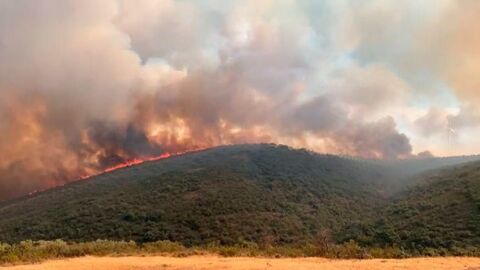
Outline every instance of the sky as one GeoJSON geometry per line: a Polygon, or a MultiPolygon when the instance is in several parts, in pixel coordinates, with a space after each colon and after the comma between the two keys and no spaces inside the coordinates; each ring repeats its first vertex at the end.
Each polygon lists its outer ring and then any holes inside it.
{"type": "Polygon", "coordinates": [[[167,152],[186,151],[226,144],[271,142],[306,148],[322,153],[389,159],[478,154],[480,150],[480,27],[480,2],[475,0],[425,0],[419,1],[355,0],[203,0],[0,0],[0,192],[0,196],[10,196],[65,183],[133,159],[143,159],[167,152]]]}

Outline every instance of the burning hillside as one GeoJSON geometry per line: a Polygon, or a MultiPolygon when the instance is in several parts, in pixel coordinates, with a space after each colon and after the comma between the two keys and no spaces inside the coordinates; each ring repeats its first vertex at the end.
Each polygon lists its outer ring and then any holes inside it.
{"type": "MultiPolygon", "coordinates": [[[[367,16],[345,16],[346,6],[318,6],[312,2],[312,6],[290,1],[243,2],[229,1],[216,5],[195,1],[151,0],[142,1],[124,0],[85,1],[71,0],[36,1],[0,1],[0,199],[10,198],[33,190],[56,186],[86,176],[165,155],[226,144],[272,142],[307,148],[319,152],[388,159],[409,157],[432,146],[422,136],[436,136],[432,142],[446,142],[439,135],[447,124],[456,129],[477,123],[476,106],[462,106],[457,110],[436,110],[427,115],[424,103],[411,101],[415,84],[404,79],[411,77],[384,63],[367,63],[361,34],[375,31],[357,28],[384,24],[375,22],[363,24],[355,20],[375,17],[373,12],[367,16]],[[413,108],[411,104],[422,104],[421,108],[413,108]],[[324,17],[320,14],[338,14],[324,17]],[[359,32],[351,38],[344,37],[359,32]],[[310,12],[317,9],[326,12],[310,12]],[[342,21],[348,17],[353,21],[342,21]]],[[[472,98],[472,94],[464,90],[458,92],[460,97],[472,98]]],[[[458,18],[454,8],[447,19],[458,18]]],[[[359,4],[358,11],[369,9],[359,4]]],[[[398,48],[387,43],[385,48],[398,48]]],[[[415,37],[429,35],[416,33],[415,37]]]]}

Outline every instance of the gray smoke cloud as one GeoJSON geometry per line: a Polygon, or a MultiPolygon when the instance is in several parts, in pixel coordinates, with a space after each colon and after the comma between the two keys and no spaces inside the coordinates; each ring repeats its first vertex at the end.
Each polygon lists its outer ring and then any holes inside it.
{"type": "Polygon", "coordinates": [[[407,137],[397,130],[395,120],[389,116],[389,110],[402,102],[410,87],[384,66],[341,62],[341,56],[349,45],[339,33],[343,23],[333,20],[336,9],[316,1],[276,1],[254,2],[225,1],[121,0],[94,1],[90,0],[0,0],[0,132],[0,199],[62,184],[135,158],[145,158],[169,151],[182,151],[224,144],[266,142],[283,143],[324,152],[379,158],[395,158],[411,156],[412,147],[407,137]],[[324,14],[312,13],[312,9],[327,10],[324,14]]]}

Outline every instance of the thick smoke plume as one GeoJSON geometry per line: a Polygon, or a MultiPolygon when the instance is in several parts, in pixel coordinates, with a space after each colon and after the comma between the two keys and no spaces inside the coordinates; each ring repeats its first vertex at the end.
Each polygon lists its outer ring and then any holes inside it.
{"type": "Polygon", "coordinates": [[[384,65],[344,59],[358,44],[349,21],[339,20],[335,14],[350,14],[356,7],[335,6],[334,1],[225,1],[123,0],[0,0],[0,200],[61,184],[100,172],[112,166],[132,160],[153,157],[169,152],[185,151],[224,144],[270,142],[310,148],[316,151],[376,158],[399,158],[412,156],[412,147],[409,138],[398,130],[393,115],[404,102],[412,88],[384,65]]]}

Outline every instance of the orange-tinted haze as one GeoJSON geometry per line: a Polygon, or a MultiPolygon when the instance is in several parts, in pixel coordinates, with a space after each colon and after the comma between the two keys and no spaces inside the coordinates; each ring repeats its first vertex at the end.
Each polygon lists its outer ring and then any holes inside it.
{"type": "Polygon", "coordinates": [[[425,150],[433,150],[435,154],[449,153],[444,134],[449,125],[455,128],[458,141],[463,140],[463,152],[472,153],[478,139],[474,130],[465,135],[461,129],[479,128],[478,97],[478,27],[474,27],[479,9],[478,1],[427,0],[423,1],[220,1],[214,5],[204,1],[144,0],[46,0],[0,1],[0,200],[59,185],[87,176],[138,163],[164,155],[228,144],[247,143],[279,143],[328,153],[387,159],[406,158],[425,150]],[[418,93],[432,93],[428,98],[418,93]],[[437,85],[445,86],[438,92],[437,85]],[[436,105],[440,110],[429,110],[436,105]]]}

